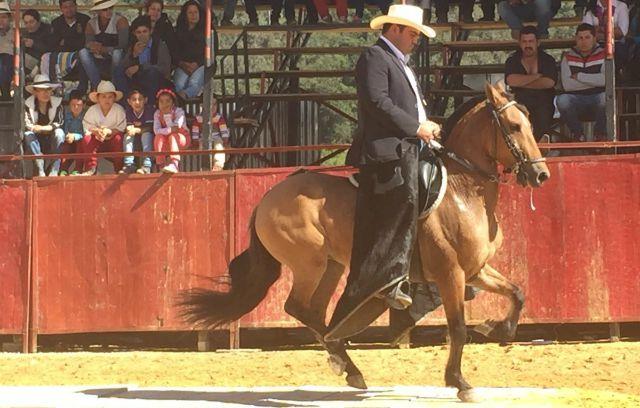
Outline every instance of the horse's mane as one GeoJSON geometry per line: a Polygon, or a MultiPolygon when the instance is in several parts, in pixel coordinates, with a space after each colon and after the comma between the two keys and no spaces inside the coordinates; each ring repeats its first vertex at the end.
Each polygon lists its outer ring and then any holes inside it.
{"type": "Polygon", "coordinates": [[[456,125],[464,116],[482,101],[486,100],[486,96],[482,94],[473,97],[466,101],[455,110],[446,120],[442,130],[442,142],[445,142],[447,138],[451,133],[456,125]]]}

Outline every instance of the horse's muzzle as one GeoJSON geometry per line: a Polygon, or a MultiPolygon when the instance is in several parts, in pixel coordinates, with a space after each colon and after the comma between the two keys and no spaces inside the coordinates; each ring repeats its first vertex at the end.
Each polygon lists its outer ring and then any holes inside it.
{"type": "Polygon", "coordinates": [[[528,163],[520,168],[517,177],[519,185],[520,183],[525,188],[528,184],[532,187],[539,187],[546,181],[550,178],[550,174],[549,170],[547,166],[544,162],[540,162],[536,163],[528,163]]]}

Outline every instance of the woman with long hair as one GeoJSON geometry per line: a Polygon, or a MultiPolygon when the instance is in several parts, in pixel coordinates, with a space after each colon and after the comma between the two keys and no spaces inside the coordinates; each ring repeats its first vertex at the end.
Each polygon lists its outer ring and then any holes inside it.
{"type": "Polygon", "coordinates": [[[176,23],[176,49],[175,60],[177,67],[174,72],[173,79],[177,95],[184,99],[190,99],[199,96],[203,89],[204,83],[204,49],[205,45],[204,24],[204,11],[199,2],[193,0],[189,0],[182,7],[176,23]]]}

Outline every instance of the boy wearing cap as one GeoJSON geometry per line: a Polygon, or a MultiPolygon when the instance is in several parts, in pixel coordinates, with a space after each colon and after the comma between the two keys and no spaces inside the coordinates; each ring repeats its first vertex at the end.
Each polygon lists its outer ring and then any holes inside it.
{"type": "Polygon", "coordinates": [[[7,2],[2,0],[0,3],[0,90],[2,99],[7,100],[11,99],[9,92],[11,80],[13,74],[14,30],[11,26],[11,11],[7,2]]]}
{"type": "MultiPolygon", "coordinates": [[[[88,158],[79,160],[82,171],[81,175],[88,176],[95,174],[97,166],[96,152],[122,152],[123,148],[122,139],[126,124],[126,116],[124,108],[115,102],[121,100],[123,95],[110,81],[101,81],[96,91],[89,93],[89,99],[96,104],[88,109],[84,116],[83,123],[85,134],[79,145],[78,152],[95,154],[88,158]]],[[[110,159],[114,165],[114,169],[117,173],[122,167],[123,159],[119,157],[110,159]]]]}
{"type": "MultiPolygon", "coordinates": [[[[34,79],[33,84],[26,86],[26,90],[32,94],[25,101],[25,127],[24,142],[28,152],[33,155],[52,154],[59,154],[64,140],[64,132],[62,128],[64,121],[64,111],[61,104],[62,98],[53,96],[53,90],[60,85],[52,83],[46,75],[38,74],[34,79]]],[[[44,159],[35,159],[35,165],[38,177],[46,176],[44,159]]],[[[49,176],[59,176],[60,159],[54,159],[50,167],[49,176]]]]}

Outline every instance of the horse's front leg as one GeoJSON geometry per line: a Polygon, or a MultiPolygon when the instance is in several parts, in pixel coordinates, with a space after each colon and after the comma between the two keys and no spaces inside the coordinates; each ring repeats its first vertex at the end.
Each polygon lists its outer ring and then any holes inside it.
{"type": "Polygon", "coordinates": [[[457,387],[458,391],[458,397],[465,402],[472,402],[476,400],[473,388],[464,378],[461,372],[461,362],[464,345],[466,341],[467,335],[464,312],[465,274],[463,270],[457,267],[455,269],[448,271],[436,273],[435,279],[442,298],[448,325],[450,341],[450,351],[445,373],[445,381],[447,386],[457,387]]]}
{"type": "Polygon", "coordinates": [[[521,290],[514,284],[508,280],[488,264],[483,267],[481,271],[468,282],[469,285],[485,290],[489,292],[499,294],[508,298],[511,304],[509,311],[503,320],[488,320],[473,329],[491,339],[503,342],[512,340],[515,336],[520,315],[524,305],[524,296],[521,290]]]}

